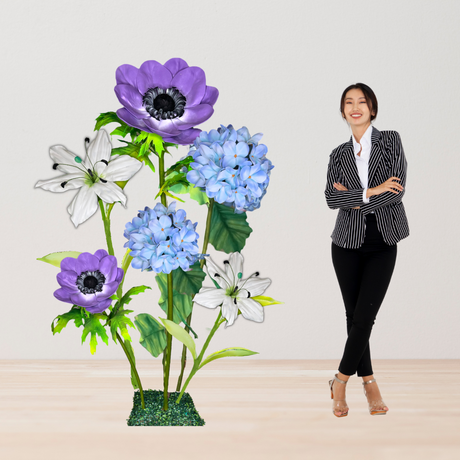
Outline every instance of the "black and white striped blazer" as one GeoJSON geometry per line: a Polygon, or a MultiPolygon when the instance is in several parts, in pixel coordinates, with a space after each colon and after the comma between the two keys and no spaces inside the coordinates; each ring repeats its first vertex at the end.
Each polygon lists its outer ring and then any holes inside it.
{"type": "Polygon", "coordinates": [[[387,244],[393,245],[409,235],[408,223],[402,199],[405,192],[406,182],[407,164],[400,136],[397,131],[380,131],[372,126],[371,143],[371,149],[369,161],[368,184],[369,188],[378,186],[393,176],[400,178],[399,182],[405,189],[397,194],[388,191],[369,198],[369,203],[363,203],[363,190],[355,160],[352,137],[349,141],[335,148],[330,155],[327,176],[327,183],[325,193],[327,203],[330,209],[339,209],[335,226],[331,238],[336,245],[346,248],[359,248],[363,243],[365,235],[365,217],[369,212],[374,211],[378,228],[387,244]],[[342,183],[349,191],[338,191],[333,186],[334,182],[342,183]],[[360,209],[351,209],[359,205],[360,209]]]}

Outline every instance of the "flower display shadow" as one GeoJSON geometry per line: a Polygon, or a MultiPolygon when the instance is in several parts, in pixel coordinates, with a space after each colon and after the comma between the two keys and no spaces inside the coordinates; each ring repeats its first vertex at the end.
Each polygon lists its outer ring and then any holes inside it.
{"type": "Polygon", "coordinates": [[[127,426],[204,426],[205,422],[200,416],[190,395],[186,391],[183,395],[178,405],[175,402],[179,396],[180,392],[173,392],[169,393],[168,404],[168,410],[164,412],[163,407],[164,401],[163,397],[164,395],[163,391],[157,390],[144,390],[145,410],[142,409],[140,392],[135,391],[133,401],[133,408],[127,422],[127,426]]]}

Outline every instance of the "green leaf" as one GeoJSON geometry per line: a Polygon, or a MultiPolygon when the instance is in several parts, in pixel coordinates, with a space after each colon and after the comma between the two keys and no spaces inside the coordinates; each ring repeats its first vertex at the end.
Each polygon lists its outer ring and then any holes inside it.
{"type": "Polygon", "coordinates": [[[279,304],[283,304],[283,302],[277,301],[270,297],[264,296],[255,296],[251,298],[260,304],[264,307],[268,305],[279,304]]]}
{"type": "Polygon", "coordinates": [[[78,306],[74,305],[70,311],[62,315],[58,315],[53,321],[51,325],[51,329],[54,335],[56,333],[61,333],[62,329],[66,327],[69,321],[73,320],[77,328],[83,325],[82,312],[81,313],[82,308],[78,306]],[[55,325],[56,319],[57,321],[55,325]]]}
{"type": "Polygon", "coordinates": [[[140,130],[132,127],[128,125],[120,119],[115,112],[107,112],[105,113],[101,113],[96,119],[96,124],[94,130],[95,131],[108,124],[113,123],[118,123],[120,126],[110,133],[112,135],[119,135],[124,137],[128,134],[130,134],[132,138],[138,136],[140,130]]]}
{"type": "MultiPolygon", "coordinates": [[[[126,349],[132,360],[135,365],[136,362],[133,349],[130,342],[126,341],[124,344],[126,349]]],[[[139,387],[135,375],[131,366],[130,365],[131,373],[131,382],[134,390],[138,389],[139,387]]]]}
{"type": "Polygon", "coordinates": [[[143,313],[136,316],[134,321],[140,333],[140,343],[152,356],[157,357],[163,352],[167,344],[166,333],[164,327],[152,316],[149,314],[143,313]]]}
{"type": "Polygon", "coordinates": [[[241,356],[246,356],[253,355],[259,353],[244,348],[236,347],[231,348],[227,348],[213,353],[207,356],[202,362],[199,367],[200,369],[205,365],[214,360],[219,359],[224,357],[241,356]]]}
{"type": "Polygon", "coordinates": [[[134,324],[132,323],[131,319],[126,316],[134,311],[130,310],[118,309],[113,317],[110,318],[109,322],[113,340],[117,344],[117,339],[116,334],[119,329],[122,337],[127,341],[132,341],[128,331],[127,326],[134,328],[134,324]]]}
{"type": "Polygon", "coordinates": [[[205,272],[203,270],[200,266],[200,262],[196,262],[195,264],[191,265],[189,271],[184,271],[180,268],[173,270],[173,289],[182,294],[186,294],[192,296],[199,292],[202,286],[203,281],[206,276],[205,272]]]}
{"type": "Polygon", "coordinates": [[[222,251],[228,254],[234,252],[240,251],[244,248],[247,239],[253,230],[251,228],[247,222],[247,218],[246,213],[236,214],[232,208],[223,205],[216,202],[213,205],[211,221],[211,226],[209,238],[209,242],[213,245],[216,250],[222,251]]]}
{"type": "Polygon", "coordinates": [[[141,131],[135,140],[136,143],[140,143],[143,142],[140,149],[139,156],[140,158],[149,154],[151,148],[153,148],[155,154],[161,157],[164,151],[163,140],[161,136],[155,133],[149,133],[141,131]]]}
{"type": "Polygon", "coordinates": [[[133,287],[126,292],[121,299],[118,307],[121,308],[126,304],[128,304],[132,301],[132,296],[137,295],[141,293],[146,291],[144,290],[151,289],[151,287],[143,285],[142,285],[140,286],[133,287]]]}
{"type": "Polygon", "coordinates": [[[196,352],[196,348],[195,343],[193,339],[183,328],[172,321],[160,317],[159,319],[162,321],[165,327],[171,335],[184,344],[190,351],[194,360],[197,358],[196,352]]]}
{"type": "Polygon", "coordinates": [[[88,319],[85,320],[84,329],[82,335],[82,343],[85,342],[87,335],[91,333],[90,344],[90,350],[91,354],[95,353],[98,342],[97,341],[97,336],[99,335],[105,344],[106,343],[108,346],[108,336],[103,325],[99,321],[106,318],[103,314],[90,314],[88,319]]]}
{"type": "Polygon", "coordinates": [[[67,257],[77,258],[81,253],[82,252],[70,251],[65,251],[63,252],[59,252],[51,253],[41,258],[37,258],[36,260],[42,261],[50,264],[55,266],[59,268],[62,260],[67,257]]]}
{"type": "MultiPolygon", "coordinates": [[[[174,289],[174,279],[173,282],[173,321],[178,324],[185,321],[192,310],[192,299],[190,295],[185,294],[181,294],[174,289]]],[[[163,273],[158,273],[155,278],[161,292],[161,296],[158,302],[163,311],[167,314],[168,308],[168,296],[167,275],[163,273]]]]}
{"type": "Polygon", "coordinates": [[[127,145],[121,147],[113,148],[111,152],[111,155],[127,155],[132,157],[136,159],[138,159],[139,153],[141,146],[140,144],[136,144],[121,140],[121,142],[127,143],[125,144],[127,145]]]}

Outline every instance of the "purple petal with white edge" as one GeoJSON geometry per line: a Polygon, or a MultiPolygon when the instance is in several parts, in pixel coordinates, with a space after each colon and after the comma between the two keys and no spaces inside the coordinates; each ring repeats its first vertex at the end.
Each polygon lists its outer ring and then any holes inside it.
{"type": "Polygon", "coordinates": [[[78,273],[77,272],[77,259],[75,258],[69,257],[65,257],[61,262],[60,266],[61,270],[69,271],[73,271],[78,275],[80,274],[78,273]]]}
{"type": "Polygon", "coordinates": [[[124,84],[120,84],[113,88],[119,101],[131,114],[137,118],[146,118],[151,116],[146,110],[143,104],[143,98],[141,94],[132,86],[124,84]]]}
{"type": "Polygon", "coordinates": [[[237,317],[238,315],[238,309],[237,305],[234,304],[234,299],[230,297],[226,296],[223,303],[222,308],[222,316],[227,319],[227,324],[226,322],[225,328],[232,325],[237,317]]]}
{"type": "Polygon", "coordinates": [[[118,267],[117,269],[117,273],[116,280],[114,280],[118,283],[121,283],[122,280],[124,275],[124,271],[123,269],[118,267]]]}
{"type": "Polygon", "coordinates": [[[95,294],[86,294],[86,295],[80,292],[76,294],[71,294],[70,298],[72,302],[76,305],[83,307],[94,306],[96,306],[98,302],[95,294]]]}
{"type": "Polygon", "coordinates": [[[99,269],[99,265],[100,263],[99,259],[92,254],[87,252],[84,252],[78,256],[76,266],[78,275],[86,271],[95,271],[99,269]]]}
{"type": "Polygon", "coordinates": [[[70,206],[72,210],[71,219],[75,226],[76,227],[91,217],[97,211],[98,207],[98,200],[97,196],[92,187],[83,186],[78,193],[72,202],[70,206]]]}
{"type": "Polygon", "coordinates": [[[54,291],[53,295],[59,300],[64,302],[73,303],[71,299],[70,298],[70,293],[68,289],[64,288],[60,288],[55,291],[54,291]]]}
{"type": "Polygon", "coordinates": [[[184,69],[189,67],[186,61],[180,58],[172,58],[165,63],[164,66],[165,67],[171,72],[172,76],[176,75],[178,72],[184,69]]]}
{"type": "Polygon", "coordinates": [[[102,176],[105,179],[111,181],[123,181],[131,179],[142,167],[143,163],[127,155],[120,155],[110,161],[108,165],[105,169],[102,176]]]}
{"type": "Polygon", "coordinates": [[[119,118],[127,124],[132,127],[142,130],[146,131],[147,130],[145,125],[142,120],[135,117],[125,108],[120,108],[122,109],[118,109],[116,113],[119,118]]]}
{"type": "Polygon", "coordinates": [[[113,182],[109,182],[105,183],[105,184],[100,182],[96,183],[91,187],[96,195],[100,197],[103,201],[107,203],[111,203],[119,201],[125,206],[126,204],[127,198],[122,189],[117,185],[113,182]]]}
{"type": "Polygon", "coordinates": [[[214,87],[210,86],[206,86],[206,90],[203,99],[202,98],[201,104],[208,104],[212,106],[215,104],[219,95],[219,91],[214,87]]]}
{"type": "Polygon", "coordinates": [[[251,297],[262,295],[271,283],[271,279],[265,278],[259,278],[255,276],[243,281],[241,284],[249,292],[251,297]]]}
{"type": "Polygon", "coordinates": [[[137,79],[137,87],[140,93],[143,95],[151,88],[159,87],[165,89],[175,85],[171,85],[172,76],[171,72],[161,64],[154,60],[144,62],[141,66],[137,79]]]}
{"type": "Polygon", "coordinates": [[[242,314],[244,318],[252,321],[259,322],[263,322],[264,318],[264,311],[262,306],[257,302],[249,298],[245,299],[238,299],[237,301],[238,307],[242,314]]]}
{"type": "Polygon", "coordinates": [[[100,260],[105,257],[109,255],[107,251],[103,249],[98,249],[94,254],[94,256],[98,258],[100,260]]]}
{"type": "Polygon", "coordinates": [[[72,291],[78,291],[78,288],[76,284],[77,278],[77,274],[75,271],[71,270],[64,270],[57,274],[57,280],[61,287],[66,288],[72,291]]]}
{"type": "Polygon", "coordinates": [[[105,282],[108,283],[115,281],[117,274],[117,260],[114,256],[108,255],[99,261],[99,271],[105,276],[106,280],[105,282]]]}
{"type": "Polygon", "coordinates": [[[73,174],[67,174],[59,176],[55,178],[43,181],[38,181],[35,186],[35,188],[39,187],[45,190],[50,191],[56,193],[62,193],[69,190],[74,190],[79,188],[84,185],[84,178],[83,180],[84,172],[73,174]],[[62,183],[66,183],[64,187],[62,187],[62,183]]]}
{"type": "Polygon", "coordinates": [[[205,104],[201,104],[194,107],[186,107],[184,113],[181,117],[172,120],[175,125],[179,130],[183,130],[191,128],[196,125],[201,123],[210,118],[214,111],[213,107],[209,105],[205,104]]]}
{"type": "Polygon", "coordinates": [[[172,137],[168,137],[170,138],[165,137],[162,139],[166,142],[170,142],[182,145],[188,145],[193,143],[193,142],[200,133],[202,131],[199,129],[191,128],[184,131],[182,131],[179,135],[172,137]]]}
{"type": "Polygon", "coordinates": [[[221,289],[206,287],[200,289],[199,293],[196,294],[194,298],[194,302],[204,307],[209,308],[215,308],[223,303],[223,302],[226,297],[224,289],[221,289]]]}
{"type": "Polygon", "coordinates": [[[85,308],[89,313],[94,314],[101,313],[109,307],[112,301],[109,297],[108,299],[103,300],[96,305],[97,306],[89,307],[85,307],[85,308]]]}
{"type": "Polygon", "coordinates": [[[76,163],[75,159],[77,155],[70,151],[63,145],[55,145],[50,147],[50,156],[54,163],[58,164],[57,169],[65,173],[72,174],[78,172],[77,168],[81,168],[80,164],[76,163]]]}
{"type": "Polygon", "coordinates": [[[143,119],[143,123],[144,123],[147,129],[143,129],[151,132],[156,133],[163,137],[166,136],[173,136],[180,133],[180,132],[175,125],[172,120],[168,119],[164,120],[157,120],[152,117],[143,119]]]}
{"type": "Polygon", "coordinates": [[[235,286],[238,282],[240,278],[238,278],[238,273],[243,273],[243,266],[244,258],[240,252],[235,252],[230,254],[229,259],[229,264],[226,264],[225,268],[227,276],[234,281],[233,285],[235,286]]]}
{"type": "Polygon", "coordinates": [[[185,110],[190,107],[193,107],[201,103],[206,91],[206,77],[204,72],[201,68],[193,66],[183,69],[174,76],[170,85],[176,87],[186,98],[186,106],[185,110]]]}
{"type": "Polygon", "coordinates": [[[94,165],[100,161],[103,160],[108,162],[110,159],[112,148],[111,142],[108,133],[104,129],[100,129],[97,134],[96,138],[89,144],[88,149],[88,156],[91,161],[92,165],[94,165]]]}
{"type": "Polygon", "coordinates": [[[109,283],[104,283],[103,288],[101,292],[97,292],[95,293],[96,297],[99,301],[108,297],[109,297],[115,293],[118,288],[119,284],[118,282],[114,281],[109,283]]]}
{"type": "Polygon", "coordinates": [[[127,84],[137,88],[137,78],[139,71],[137,68],[129,64],[125,64],[118,67],[116,71],[116,80],[117,84],[127,84]]]}

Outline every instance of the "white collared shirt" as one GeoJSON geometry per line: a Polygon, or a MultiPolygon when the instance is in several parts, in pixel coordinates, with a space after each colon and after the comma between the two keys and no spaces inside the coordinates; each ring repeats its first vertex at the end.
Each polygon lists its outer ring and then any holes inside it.
{"type": "Polygon", "coordinates": [[[363,194],[363,199],[364,203],[369,203],[370,199],[366,197],[366,195],[368,188],[368,174],[370,153],[372,144],[371,142],[372,126],[371,124],[365,132],[360,140],[360,143],[358,143],[352,134],[355,159],[361,183],[364,189],[363,194]],[[362,150],[359,156],[358,153],[362,150]]]}

